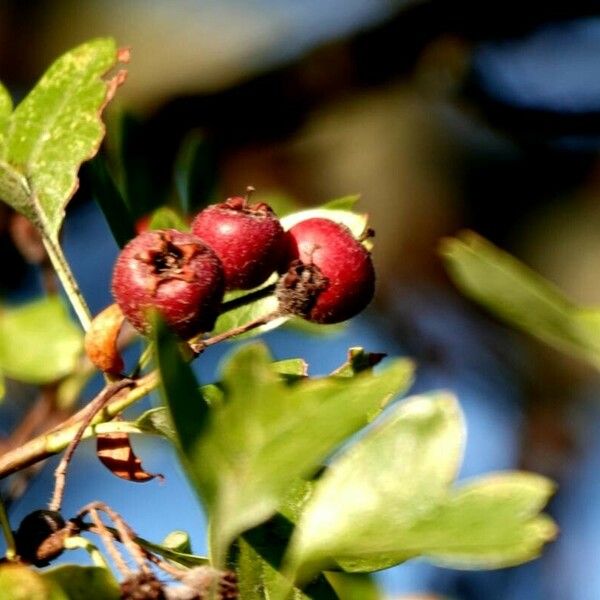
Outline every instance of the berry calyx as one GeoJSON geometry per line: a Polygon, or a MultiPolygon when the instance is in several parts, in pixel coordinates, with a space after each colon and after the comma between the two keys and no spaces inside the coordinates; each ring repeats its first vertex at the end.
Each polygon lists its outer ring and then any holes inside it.
{"type": "Polygon", "coordinates": [[[364,309],[374,296],[375,274],[370,254],[345,225],[323,218],[310,218],[296,224],[286,234],[289,269],[279,282],[277,293],[282,310],[297,315],[314,322],[325,324],[336,323],[349,319],[364,309]]]}
{"type": "Polygon", "coordinates": [[[227,289],[251,289],[263,283],[278,266],[284,246],[284,232],[277,217],[268,204],[262,203],[248,204],[248,198],[232,197],[221,203],[207,207],[196,216],[191,227],[192,233],[205,241],[215,252],[223,264],[227,289]]]}
{"type": "Polygon", "coordinates": [[[209,331],[213,328],[224,292],[224,280],[222,263],[208,245],[193,235],[169,229],[144,232],[133,239],[124,247],[115,264],[113,275],[112,289],[115,299],[128,321],[141,333],[148,334],[151,327],[151,311],[158,311],[169,327],[182,338],[189,338],[203,331],[209,331]]]}

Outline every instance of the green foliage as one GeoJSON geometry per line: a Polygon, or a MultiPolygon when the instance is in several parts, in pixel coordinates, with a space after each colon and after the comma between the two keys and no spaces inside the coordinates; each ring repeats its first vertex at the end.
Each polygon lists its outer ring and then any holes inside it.
{"type": "Polygon", "coordinates": [[[208,140],[200,131],[196,130],[187,135],[182,144],[175,162],[174,178],[181,209],[184,214],[191,214],[201,209],[214,199],[217,185],[218,164],[216,158],[215,153],[208,140]]]}
{"type": "Polygon", "coordinates": [[[3,597],[12,600],[70,600],[67,594],[56,584],[50,580],[46,579],[36,571],[22,565],[12,564],[7,564],[0,567],[0,589],[3,597]]]}
{"type": "MultiPolygon", "coordinates": [[[[384,355],[351,348],[347,361],[328,377],[310,378],[303,359],[272,360],[266,347],[258,342],[238,348],[224,365],[221,381],[199,386],[190,366],[191,349],[157,321],[152,332],[164,406],[147,411],[134,422],[118,421],[95,424],[97,433],[158,434],[173,443],[210,520],[210,558],[194,555],[187,532],[173,531],[160,545],[135,537],[137,545],[185,568],[206,565],[237,570],[243,600],[289,599],[308,600],[377,600],[379,593],[369,573],[420,556],[454,568],[498,568],[534,559],[557,531],[552,519],[540,513],[554,488],[544,477],[519,472],[490,475],[453,487],[466,438],[461,413],[455,398],[445,392],[411,399],[381,414],[395,396],[405,392],[413,380],[412,362],[398,358],[376,368],[384,355]]],[[[121,59],[113,39],[97,39],[78,47],[57,60],[14,112],[9,93],[0,84],[0,197],[40,228],[49,256],[83,325],[90,317],[57,241],[66,205],[76,189],[79,166],[95,154],[105,133],[101,113],[121,79],[104,79],[121,59]]],[[[476,235],[469,234],[446,242],[442,250],[454,278],[465,291],[509,321],[556,346],[572,352],[600,367],[600,312],[577,308],[544,280],[476,235]]],[[[80,372],[82,337],[59,298],[51,297],[0,312],[0,375],[39,385],[61,380],[71,387],[57,393],[74,401],[90,374],[80,372]]],[[[124,116],[121,140],[124,195],[100,157],[89,167],[95,193],[118,243],[123,246],[134,234],[134,219],[164,201],[164,189],[155,189],[144,158],[136,152],[140,126],[134,118],[124,116]]],[[[119,599],[119,586],[107,568],[67,565],[40,573],[20,564],[0,565],[0,595],[14,600],[119,599]]],[[[175,165],[175,184],[184,213],[215,193],[211,148],[196,132],[185,143],[175,165]]],[[[276,274],[259,290],[230,293],[213,335],[228,332],[275,312],[278,303],[272,292],[276,274]]],[[[285,229],[308,217],[328,218],[346,225],[357,238],[367,231],[367,216],[352,212],[359,196],[346,196],[319,208],[290,213],[281,220],[285,229]]],[[[164,206],[153,213],[149,227],[188,229],[179,213],[164,206]]],[[[92,547],[95,564],[104,564],[98,550],[83,537],[71,536],[64,547],[92,547]]],[[[2,529],[10,553],[13,549],[9,522],[2,510],[2,529]]],[[[247,335],[256,335],[284,323],[288,318],[277,318],[247,335]]],[[[142,396],[139,385],[117,398],[125,406],[126,394],[142,396]]],[[[151,373],[141,391],[151,391],[154,379],[151,373]]]]}
{"type": "Polygon", "coordinates": [[[348,195],[328,201],[323,205],[321,207],[322,209],[333,210],[354,211],[356,203],[360,200],[360,194],[354,194],[352,195],[348,195]]]}
{"type": "Polygon", "coordinates": [[[130,209],[109,171],[105,158],[101,154],[90,162],[87,172],[90,178],[93,194],[105,217],[115,240],[121,248],[136,235],[134,221],[130,209]]]}
{"type": "Polygon", "coordinates": [[[328,572],[324,575],[334,589],[337,595],[340,600],[381,600],[383,597],[374,579],[370,574],[361,573],[328,572]]]}
{"type": "Polygon", "coordinates": [[[159,555],[173,563],[190,568],[209,564],[208,558],[193,554],[191,550],[191,544],[188,533],[181,531],[174,531],[167,535],[160,545],[137,538],[143,547],[159,555]]]}
{"type": "Polygon", "coordinates": [[[5,134],[8,123],[13,107],[12,99],[8,91],[0,82],[0,156],[4,155],[5,134]]]}
{"type": "Polygon", "coordinates": [[[95,155],[105,132],[100,113],[107,100],[109,83],[101,78],[118,62],[116,45],[113,39],[95,39],[65,54],[50,67],[38,83],[8,118],[2,139],[2,154],[0,158],[0,193],[3,199],[34,222],[48,238],[55,240],[64,216],[64,208],[77,187],[77,173],[81,163],[95,155]]]}
{"type": "Polygon", "coordinates": [[[554,538],[556,528],[549,517],[538,514],[554,488],[546,478],[522,473],[509,473],[480,479],[454,490],[450,487],[460,463],[465,434],[458,405],[449,394],[439,394],[404,401],[389,416],[334,462],[318,481],[297,525],[291,544],[289,558],[290,570],[299,581],[308,580],[322,569],[343,568],[350,571],[368,572],[391,566],[421,555],[455,568],[496,568],[519,563],[537,557],[543,544],[554,538]]]}
{"type": "MultiPolygon", "coordinates": [[[[329,219],[347,226],[355,237],[359,238],[366,230],[368,223],[367,215],[349,211],[345,208],[328,208],[326,204],[325,206],[320,208],[310,209],[292,213],[281,218],[281,223],[284,229],[288,230],[299,222],[311,218],[320,218],[329,219]]],[[[356,197],[352,196],[334,201],[334,206],[353,206],[356,197]]],[[[367,248],[371,249],[372,245],[368,240],[364,243],[367,248]]]]}
{"type": "Polygon", "coordinates": [[[78,327],[74,324],[60,298],[55,296],[28,303],[12,309],[6,309],[0,313],[0,371],[10,378],[29,383],[42,384],[56,381],[72,372],[80,358],[83,344],[82,336],[78,327]]]}
{"type": "Polygon", "coordinates": [[[107,569],[96,567],[83,567],[72,565],[68,565],[48,570],[40,574],[32,569],[21,565],[14,564],[0,567],[0,596],[9,600],[117,600],[121,597],[118,583],[107,569]]]}
{"type": "MultiPolygon", "coordinates": [[[[216,322],[213,331],[214,334],[222,333],[238,327],[255,320],[271,314],[278,308],[278,301],[274,294],[272,293],[268,295],[247,303],[225,312],[221,313],[216,322]]],[[[286,316],[275,319],[264,325],[248,332],[241,337],[248,338],[255,337],[278,327],[286,322],[290,318],[286,316]]],[[[256,290],[250,292],[238,290],[226,293],[225,298],[225,302],[239,299],[256,290]]],[[[265,288],[273,283],[277,279],[273,277],[258,288],[258,290],[265,288]]],[[[239,335],[236,339],[240,339],[239,335]]]]}
{"type": "Polygon", "coordinates": [[[202,416],[196,405],[202,404],[193,381],[188,381],[189,389],[181,387],[181,378],[170,375],[164,368],[167,361],[180,358],[175,348],[171,348],[169,357],[162,361],[161,368],[166,396],[188,465],[211,518],[213,537],[211,550],[216,563],[221,565],[228,547],[236,536],[274,515],[292,482],[315,471],[329,454],[350,435],[362,427],[397,393],[407,388],[411,380],[412,368],[408,361],[397,360],[378,376],[369,374],[349,380],[339,377],[300,381],[286,386],[271,366],[268,353],[262,344],[242,347],[229,361],[223,370],[224,401],[202,416]],[[166,378],[174,384],[169,388],[166,378]]]}
{"type": "Polygon", "coordinates": [[[456,285],[466,294],[509,323],[559,349],[580,357],[600,369],[600,310],[579,307],[566,298],[556,287],[513,257],[472,232],[465,232],[459,237],[445,240],[440,249],[449,273],[456,285]]]}
{"type": "Polygon", "coordinates": [[[46,582],[50,582],[63,591],[69,600],[117,600],[121,598],[120,589],[118,584],[109,570],[101,567],[84,567],[73,565],[65,565],[44,572],[43,577],[46,582]]]}
{"type": "Polygon", "coordinates": [[[162,542],[162,546],[174,551],[184,553],[191,553],[191,543],[189,535],[184,531],[176,530],[169,533],[162,542]]]}
{"type": "Polygon", "coordinates": [[[149,226],[149,230],[168,229],[176,229],[180,231],[189,231],[189,226],[180,214],[173,209],[165,206],[166,207],[161,207],[154,211],[150,219],[149,226]]]}

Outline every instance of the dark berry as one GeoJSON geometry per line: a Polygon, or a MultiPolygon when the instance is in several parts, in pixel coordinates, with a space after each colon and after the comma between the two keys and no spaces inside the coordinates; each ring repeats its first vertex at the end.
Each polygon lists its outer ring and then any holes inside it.
{"type": "Polygon", "coordinates": [[[203,239],[215,252],[223,264],[227,289],[251,289],[263,283],[278,266],[283,248],[284,233],[278,219],[270,207],[266,203],[248,204],[247,199],[240,197],[233,197],[220,204],[210,206],[200,212],[195,218],[191,227],[193,234],[203,239]]]}
{"type": "Polygon", "coordinates": [[[144,232],[133,239],[123,249],[114,267],[112,288],[115,299],[125,316],[136,329],[145,334],[149,333],[152,309],[158,311],[171,329],[185,339],[202,332],[211,330],[217,317],[224,290],[223,268],[217,256],[204,242],[193,235],[170,229],[144,232]]]}
{"type": "Polygon", "coordinates": [[[44,510],[36,510],[24,517],[15,534],[15,538],[17,553],[23,561],[39,566],[45,566],[54,558],[60,555],[64,548],[64,539],[56,534],[65,528],[65,521],[58,511],[44,510]]]}
{"type": "Polygon", "coordinates": [[[345,225],[323,218],[311,218],[295,224],[287,233],[287,253],[289,268],[278,285],[278,295],[282,309],[318,323],[329,324],[347,320],[363,310],[371,300],[374,294],[375,274],[370,254],[345,225]]]}

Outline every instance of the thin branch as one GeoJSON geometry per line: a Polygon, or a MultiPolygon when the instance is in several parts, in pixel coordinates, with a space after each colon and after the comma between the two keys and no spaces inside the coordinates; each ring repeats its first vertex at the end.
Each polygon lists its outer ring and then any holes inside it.
{"type": "MultiPolygon", "coordinates": [[[[73,436],[77,434],[80,427],[80,423],[87,413],[87,406],[76,414],[49,432],[39,436],[17,448],[0,456],[0,479],[28,466],[50,457],[65,449],[69,444],[73,436]]],[[[101,413],[92,420],[92,424],[108,421],[154,389],[158,384],[158,374],[156,370],[133,382],[133,388],[126,393],[122,390],[116,394],[101,413]]],[[[93,428],[89,427],[84,431],[83,438],[93,435],[93,428]]],[[[99,395],[103,394],[104,390],[99,395]]]]}
{"type": "MultiPolygon", "coordinates": [[[[180,568],[173,565],[155,554],[152,550],[155,545],[140,537],[135,536],[131,539],[139,546],[147,560],[151,562],[176,579],[181,579],[189,572],[187,568],[180,568]]],[[[83,530],[96,534],[100,534],[97,527],[94,523],[90,523],[80,522],[79,524],[83,530]]],[[[121,542],[123,541],[117,529],[108,526],[104,526],[105,531],[111,534],[114,540],[121,542]]],[[[175,556],[175,560],[179,557],[175,556]]],[[[199,566],[195,564],[191,566],[199,566]]]]}
{"type": "MultiPolygon", "coordinates": [[[[65,449],[70,443],[82,428],[81,438],[86,437],[93,434],[93,427],[81,427],[81,423],[88,417],[88,405],[51,431],[38,437],[15,449],[0,456],[0,479],[28,466],[45,459],[65,449]]],[[[136,380],[126,380],[132,388],[125,393],[123,389],[117,391],[101,413],[96,414],[88,425],[108,421],[157,387],[159,380],[159,372],[155,370],[136,380]]],[[[275,311],[238,327],[206,339],[190,343],[191,348],[197,355],[208,347],[266,324],[273,320],[284,316],[279,311],[275,311]]],[[[89,403],[94,404],[107,390],[112,389],[109,385],[89,403]]],[[[119,381],[111,385],[119,385],[119,381]]]]}
{"type": "Polygon", "coordinates": [[[86,509],[84,514],[88,514],[96,529],[96,533],[100,536],[108,554],[123,577],[126,578],[131,575],[131,571],[115,544],[114,545],[113,537],[102,520],[96,508],[91,506],[86,509]]]}
{"type": "Polygon", "coordinates": [[[62,457],[60,462],[55,471],[55,485],[53,494],[49,506],[49,510],[60,511],[63,498],[66,479],[66,473],[70,462],[77,446],[81,440],[87,427],[89,426],[94,418],[118,392],[125,388],[134,385],[134,380],[124,379],[106,387],[95,399],[86,406],[86,413],[82,420],[76,433],[70,441],[66,451],[62,457]]]}
{"type": "Polygon", "coordinates": [[[5,508],[1,498],[0,499],[0,525],[6,544],[6,558],[9,560],[13,560],[16,556],[16,545],[5,508]]]}
{"type": "Polygon", "coordinates": [[[197,355],[209,347],[216,344],[236,336],[241,335],[259,327],[265,325],[271,321],[284,316],[278,309],[274,311],[247,323],[232,329],[208,338],[190,343],[190,347],[197,355]]]}

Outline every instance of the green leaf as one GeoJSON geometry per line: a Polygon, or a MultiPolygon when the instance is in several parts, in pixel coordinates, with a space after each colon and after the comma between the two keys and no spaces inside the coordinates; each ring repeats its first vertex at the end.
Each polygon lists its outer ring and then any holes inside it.
{"type": "Polygon", "coordinates": [[[191,553],[191,541],[188,533],[184,531],[176,530],[171,532],[166,536],[161,545],[168,549],[183,553],[191,553]]]}
{"type": "Polygon", "coordinates": [[[337,596],[340,600],[382,600],[383,597],[372,575],[365,573],[326,572],[325,576],[336,592],[337,596]]]}
{"type": "Polygon", "coordinates": [[[115,146],[118,152],[116,163],[120,167],[118,181],[135,220],[144,216],[166,203],[167,197],[171,183],[170,172],[170,164],[157,163],[153,154],[152,144],[156,144],[156,135],[149,130],[148,122],[128,111],[120,113],[115,131],[115,146]]]}
{"type": "Polygon", "coordinates": [[[101,567],[85,567],[73,565],[66,565],[44,571],[42,576],[47,582],[51,582],[64,592],[69,600],[119,600],[121,596],[119,585],[109,570],[101,567]]]}
{"type": "Polygon", "coordinates": [[[182,455],[182,461],[187,473],[196,484],[200,485],[197,475],[197,465],[187,461],[195,455],[197,439],[201,431],[206,427],[209,416],[208,411],[208,405],[202,396],[192,369],[181,354],[180,341],[168,329],[162,320],[156,319],[153,329],[156,352],[156,359],[161,378],[160,391],[167,407],[176,436],[176,440],[182,455]]]}
{"type": "MultiPolygon", "coordinates": [[[[278,301],[274,293],[222,313],[219,315],[212,333],[215,335],[228,331],[270,314],[278,308],[278,301]]],[[[256,328],[240,336],[236,336],[236,340],[244,339],[255,337],[280,326],[287,321],[290,317],[281,317],[270,321],[265,325],[256,328]]],[[[225,297],[225,302],[234,300],[247,295],[252,294],[261,289],[269,286],[276,281],[276,276],[274,275],[256,290],[246,291],[235,291],[227,293],[225,297]]]]}
{"type": "MultiPolygon", "coordinates": [[[[244,537],[239,539],[237,546],[235,560],[240,596],[243,600],[272,600],[273,598],[284,597],[288,600],[335,600],[339,598],[330,582],[321,574],[303,590],[295,587],[286,594],[290,586],[288,582],[279,569],[283,549],[281,545],[284,540],[279,539],[271,530],[266,530],[261,526],[255,532],[251,542],[244,537]]],[[[364,600],[370,600],[367,596],[364,600]]]]}
{"type": "Polygon", "coordinates": [[[33,221],[49,239],[56,240],[64,215],[65,206],[77,188],[77,173],[82,162],[89,159],[96,153],[105,132],[101,117],[101,112],[118,82],[117,77],[110,82],[101,78],[119,62],[117,47],[113,39],[96,39],[80,46],[60,57],[48,70],[35,87],[17,107],[8,120],[0,170],[0,192],[4,200],[33,221]]]}
{"type": "Polygon", "coordinates": [[[71,600],[69,596],[56,584],[50,580],[46,580],[42,575],[30,568],[16,564],[7,564],[0,567],[0,587],[1,597],[7,600],[71,600]]]}
{"type": "Polygon", "coordinates": [[[42,384],[55,381],[67,375],[73,371],[81,355],[83,344],[82,334],[79,329],[73,322],[59,297],[52,296],[11,309],[7,309],[0,313],[0,370],[8,377],[29,383],[42,384]]]}
{"type": "Polygon", "coordinates": [[[175,182],[183,214],[190,214],[201,209],[208,204],[215,195],[218,170],[218,162],[213,149],[207,139],[201,132],[196,130],[187,135],[182,144],[175,162],[175,182]]]}
{"type": "MultiPolygon", "coordinates": [[[[293,213],[282,217],[280,221],[284,229],[288,230],[296,224],[310,218],[322,218],[329,219],[347,226],[355,237],[358,238],[363,234],[367,227],[368,222],[367,215],[353,212],[346,210],[323,208],[315,208],[293,213]]],[[[363,244],[369,248],[373,245],[367,240],[363,244]]]]}
{"type": "Polygon", "coordinates": [[[330,583],[321,574],[303,590],[292,586],[281,572],[283,558],[297,519],[314,485],[312,481],[296,480],[289,487],[283,499],[280,511],[266,522],[246,532],[237,540],[231,561],[235,565],[240,585],[241,598],[250,599],[272,600],[279,597],[284,597],[297,599],[332,600],[337,598],[330,583]]]}
{"type": "Polygon", "coordinates": [[[189,231],[189,225],[183,218],[183,217],[174,210],[172,208],[164,206],[157,209],[152,214],[149,224],[149,230],[166,229],[175,229],[181,231],[189,231]]]}
{"type": "Polygon", "coordinates": [[[290,486],[294,481],[315,471],[329,454],[350,435],[359,430],[399,392],[407,389],[412,377],[412,363],[404,360],[394,361],[378,375],[364,374],[352,379],[333,377],[311,380],[305,379],[287,386],[272,368],[267,350],[263,345],[253,344],[238,350],[224,368],[222,386],[225,393],[224,401],[212,408],[205,428],[197,427],[195,444],[190,444],[189,463],[194,466],[195,478],[211,519],[211,553],[217,565],[223,562],[228,547],[236,536],[266,520],[279,508],[290,486]]]}
{"type": "Polygon", "coordinates": [[[302,358],[292,358],[273,362],[272,365],[273,370],[282,377],[285,381],[294,381],[308,376],[308,365],[302,358]]]}
{"type": "Polygon", "coordinates": [[[451,568],[482,569],[501,568],[520,564],[538,557],[544,544],[556,537],[557,527],[549,516],[539,513],[554,491],[554,485],[547,479],[535,474],[520,472],[510,472],[484,476],[459,487],[436,512],[431,518],[423,520],[404,534],[402,544],[415,555],[424,555],[434,562],[451,568]]]}
{"type": "Polygon", "coordinates": [[[188,568],[192,568],[209,564],[208,558],[190,553],[191,549],[189,546],[189,538],[185,532],[178,531],[170,533],[162,544],[156,544],[142,538],[136,536],[135,540],[140,546],[172,562],[188,568]],[[187,541],[183,540],[185,535],[187,541]]]}
{"type": "Polygon", "coordinates": [[[4,151],[5,137],[5,132],[13,107],[12,99],[7,89],[0,83],[0,156],[2,156],[4,151]]]}
{"type": "Polygon", "coordinates": [[[465,232],[458,238],[444,240],[441,249],[449,274],[461,291],[509,323],[559,349],[579,357],[600,368],[600,309],[591,310],[576,306],[549,282],[511,256],[472,232],[465,232]]]}
{"type": "Polygon", "coordinates": [[[360,199],[361,195],[359,194],[354,194],[352,195],[348,195],[338,198],[331,200],[324,204],[320,208],[322,209],[351,211],[355,209],[355,206],[360,199]]]}
{"type": "Polygon", "coordinates": [[[369,371],[375,366],[381,362],[386,355],[382,353],[372,353],[366,352],[362,347],[353,347],[349,349],[347,361],[335,370],[332,374],[343,377],[352,377],[364,371],[369,371]]]}
{"type": "Polygon", "coordinates": [[[95,157],[89,164],[89,169],[86,170],[90,177],[93,195],[103,213],[115,240],[121,248],[136,235],[134,221],[128,206],[108,169],[105,158],[101,155],[95,157]]]}
{"type": "Polygon", "coordinates": [[[163,407],[156,407],[145,412],[135,421],[135,425],[143,432],[156,435],[160,435],[172,441],[177,441],[177,435],[172,423],[167,409],[163,407]]]}
{"type": "Polygon", "coordinates": [[[367,572],[386,568],[418,556],[424,556],[435,562],[454,568],[498,568],[522,563],[538,556],[543,545],[556,535],[556,527],[549,517],[539,514],[553,490],[553,484],[543,477],[527,473],[503,473],[480,478],[454,490],[449,487],[459,465],[464,435],[458,406],[450,395],[439,394],[435,396],[411,399],[399,406],[394,413],[336,461],[318,481],[299,521],[290,548],[291,569],[301,582],[322,568],[342,567],[346,571],[367,572]]]}
{"type": "Polygon", "coordinates": [[[297,317],[292,317],[283,325],[288,329],[302,333],[306,335],[324,337],[341,333],[348,327],[348,321],[332,324],[324,324],[316,323],[297,317]]]}
{"type": "Polygon", "coordinates": [[[445,497],[449,485],[455,477],[462,458],[464,435],[464,428],[458,404],[450,394],[439,394],[429,397],[417,397],[401,403],[389,416],[334,462],[317,483],[297,526],[290,550],[290,563],[300,582],[322,569],[335,568],[340,561],[392,551],[401,545],[404,531],[438,505],[445,497]]]}

